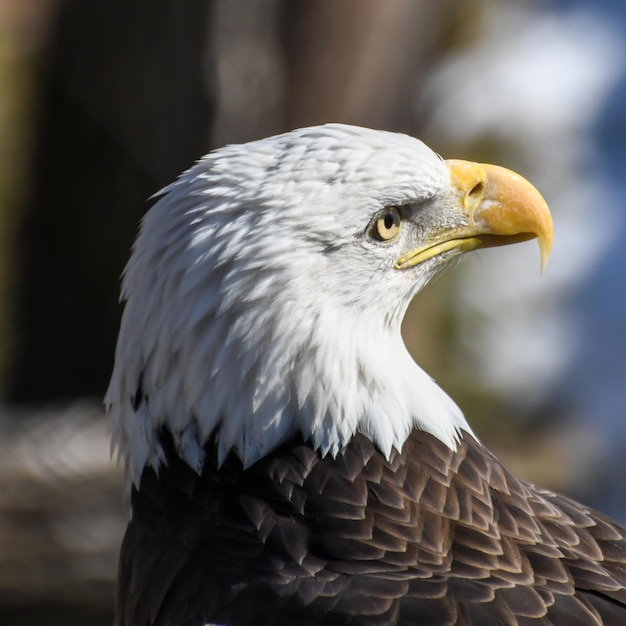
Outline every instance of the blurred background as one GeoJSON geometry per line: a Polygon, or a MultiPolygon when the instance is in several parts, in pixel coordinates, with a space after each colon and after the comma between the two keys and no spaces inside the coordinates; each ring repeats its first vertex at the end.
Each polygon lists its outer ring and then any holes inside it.
{"type": "Polygon", "coordinates": [[[191,0],[0,0],[0,624],[110,624],[117,553],[127,515],[119,473],[109,457],[108,424],[100,403],[108,382],[121,309],[118,303],[119,278],[148,198],[209,149],[313,124],[338,121],[405,132],[421,138],[443,156],[495,162],[517,170],[538,185],[554,212],[555,246],[544,276],[539,276],[539,252],[532,243],[471,255],[417,298],[405,323],[405,337],[416,359],[458,401],[480,438],[514,471],[529,480],[569,494],[626,522],[626,245],[624,174],[626,166],[626,3],[617,0],[191,0]]]}

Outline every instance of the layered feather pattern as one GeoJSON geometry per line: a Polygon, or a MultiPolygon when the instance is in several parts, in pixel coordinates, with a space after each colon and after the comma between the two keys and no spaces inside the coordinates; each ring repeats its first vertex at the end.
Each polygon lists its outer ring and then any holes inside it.
{"type": "Polygon", "coordinates": [[[119,625],[197,625],[212,623],[245,626],[256,624],[340,626],[489,625],[623,625],[626,613],[626,529],[574,501],[518,480],[470,436],[464,437],[456,453],[428,433],[413,431],[402,449],[386,459],[366,437],[358,434],[334,459],[321,457],[304,441],[287,445],[246,470],[232,454],[219,469],[210,445],[203,474],[199,476],[177,457],[167,432],[162,437],[167,463],[158,474],[147,469],[139,489],[133,491],[133,516],[124,541],[118,600],[119,625]]]}

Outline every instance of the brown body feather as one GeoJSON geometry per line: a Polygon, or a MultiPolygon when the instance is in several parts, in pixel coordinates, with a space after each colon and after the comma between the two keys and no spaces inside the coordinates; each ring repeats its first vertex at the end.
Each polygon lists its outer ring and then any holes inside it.
{"type": "Polygon", "coordinates": [[[617,625],[626,623],[626,529],[579,503],[516,479],[486,449],[466,434],[456,453],[430,435],[416,430],[388,461],[366,437],[357,434],[335,459],[319,457],[306,443],[296,442],[275,452],[245,470],[234,456],[217,470],[211,445],[207,447],[207,464],[200,477],[176,456],[168,434],[162,435],[168,459],[157,475],[152,469],[144,470],[140,487],[132,493],[133,515],[122,546],[117,596],[117,626],[195,626],[212,623],[234,626],[274,624],[306,626],[471,625],[617,625]]]}

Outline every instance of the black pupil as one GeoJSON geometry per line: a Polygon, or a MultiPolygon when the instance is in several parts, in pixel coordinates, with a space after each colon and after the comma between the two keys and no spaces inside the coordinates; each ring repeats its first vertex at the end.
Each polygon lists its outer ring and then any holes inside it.
{"type": "Polygon", "coordinates": [[[384,225],[387,230],[389,230],[394,226],[395,222],[395,217],[394,213],[390,212],[389,212],[385,214],[384,219],[384,225]]]}

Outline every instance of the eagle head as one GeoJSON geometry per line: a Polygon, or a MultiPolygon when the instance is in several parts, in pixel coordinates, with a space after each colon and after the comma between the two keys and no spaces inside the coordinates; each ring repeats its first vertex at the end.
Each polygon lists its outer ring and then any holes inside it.
{"type": "Polygon", "coordinates": [[[548,207],[533,186],[510,170],[462,161],[445,161],[421,142],[405,135],[335,124],[302,129],[246,144],[228,146],[208,154],[157,195],[156,203],[145,216],[123,277],[122,298],[125,302],[113,373],[105,402],[113,417],[113,444],[126,462],[131,479],[137,484],[145,465],[158,468],[163,456],[159,441],[160,430],[169,429],[180,457],[200,473],[208,440],[214,438],[219,463],[233,452],[247,467],[295,435],[305,438],[321,455],[336,454],[357,431],[367,435],[385,455],[400,447],[412,429],[420,427],[454,448],[460,429],[471,432],[458,406],[413,362],[402,341],[399,328],[410,299],[453,258],[466,251],[538,238],[543,264],[550,252],[552,228],[548,207]]]}

